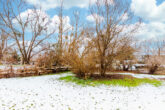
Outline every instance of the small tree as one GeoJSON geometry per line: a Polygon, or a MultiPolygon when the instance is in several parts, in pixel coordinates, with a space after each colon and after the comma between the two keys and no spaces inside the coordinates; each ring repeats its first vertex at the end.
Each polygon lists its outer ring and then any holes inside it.
{"type": "Polygon", "coordinates": [[[67,65],[71,66],[71,70],[79,77],[83,78],[87,78],[91,76],[93,72],[94,73],[95,72],[97,68],[96,67],[96,56],[95,58],[96,54],[95,51],[92,50],[92,47],[89,42],[88,42],[84,31],[82,31],[81,34],[78,35],[76,39],[75,37],[68,45],[68,49],[64,52],[64,57],[65,61],[64,61],[67,65]]]}

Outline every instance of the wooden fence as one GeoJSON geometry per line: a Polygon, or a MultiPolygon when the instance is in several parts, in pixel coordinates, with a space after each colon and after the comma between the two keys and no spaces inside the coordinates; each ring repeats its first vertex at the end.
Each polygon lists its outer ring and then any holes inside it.
{"type": "Polygon", "coordinates": [[[51,69],[39,67],[33,66],[22,66],[19,68],[18,68],[11,66],[7,66],[3,69],[0,69],[0,78],[7,78],[16,77],[20,77],[35,76],[44,75],[48,74],[61,72],[64,71],[68,71],[68,68],[57,68],[51,69]]]}

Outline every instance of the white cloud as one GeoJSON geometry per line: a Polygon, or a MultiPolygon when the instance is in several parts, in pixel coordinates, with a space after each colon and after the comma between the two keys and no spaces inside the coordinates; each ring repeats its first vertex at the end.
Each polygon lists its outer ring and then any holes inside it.
{"type": "MultiPolygon", "coordinates": [[[[40,6],[45,10],[47,10],[55,8],[59,6],[60,6],[60,0],[26,0],[28,3],[36,6],[40,6]]],[[[89,4],[93,4],[98,0],[64,0],[64,7],[66,8],[77,7],[84,8],[88,8],[89,4]]]]}
{"type": "MultiPolygon", "coordinates": [[[[59,30],[58,28],[60,24],[60,21],[59,16],[55,15],[51,20],[52,21],[50,25],[50,29],[53,28],[57,30],[56,32],[60,31],[59,30]]],[[[68,16],[64,16],[63,19],[63,27],[64,25],[63,29],[65,32],[66,30],[66,32],[71,30],[72,28],[72,27],[70,23],[70,17],[68,16]]]]}
{"type": "Polygon", "coordinates": [[[159,39],[163,39],[165,36],[165,13],[164,15],[165,9],[165,2],[160,3],[162,4],[157,5],[157,1],[155,0],[132,0],[131,7],[131,8],[135,15],[140,17],[146,21],[148,22],[144,22],[141,29],[140,28],[140,32],[136,35],[140,38],[139,39],[143,40],[152,39],[152,40],[159,39]]]}
{"type": "Polygon", "coordinates": [[[132,0],[131,7],[132,11],[137,15],[141,17],[146,20],[155,21],[161,21],[165,22],[165,13],[164,15],[165,9],[165,2],[164,2],[161,4],[157,6],[156,1],[157,0],[132,0]]]}
{"type": "Polygon", "coordinates": [[[89,15],[86,17],[86,21],[87,20],[90,22],[95,22],[97,19],[99,23],[100,22],[101,22],[105,19],[101,16],[96,14],[92,14],[94,15],[89,15]]]}
{"type": "Polygon", "coordinates": [[[164,32],[165,28],[165,24],[164,23],[156,22],[152,22],[148,24],[144,23],[143,23],[141,28],[140,29],[138,34],[137,35],[141,41],[149,39],[155,40],[158,39],[164,39],[165,35],[165,30],[164,32]]]}
{"type": "MultiPolygon", "coordinates": [[[[38,24],[40,24],[42,26],[46,26],[47,29],[46,30],[50,33],[54,31],[55,29],[57,34],[59,30],[58,28],[60,23],[60,20],[58,16],[56,15],[54,15],[51,19],[50,17],[46,12],[39,10],[33,10],[29,9],[25,11],[20,14],[20,20],[21,18],[24,23],[25,23],[27,19],[27,18],[31,21],[33,21],[29,24],[28,22],[29,25],[27,30],[25,31],[30,32],[32,31],[30,26],[31,24],[34,25],[37,19],[36,18],[36,12],[39,16],[39,19],[38,24]],[[44,22],[43,20],[44,18],[44,22]]],[[[63,27],[65,31],[69,31],[72,27],[70,23],[70,17],[68,16],[64,16],[63,19],[63,26],[65,27],[63,27]]],[[[19,24],[17,19],[13,19],[13,22],[18,29],[20,28],[20,24],[19,24]]]]}

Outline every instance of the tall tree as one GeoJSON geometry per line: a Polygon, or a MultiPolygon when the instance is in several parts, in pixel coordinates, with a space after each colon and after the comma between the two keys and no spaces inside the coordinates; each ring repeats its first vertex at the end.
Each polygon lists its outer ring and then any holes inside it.
{"type": "Polygon", "coordinates": [[[131,44],[132,39],[134,34],[137,30],[139,26],[139,19],[134,17],[132,12],[130,10],[129,6],[130,6],[128,1],[126,0],[97,0],[95,4],[95,5],[90,6],[90,11],[95,21],[95,25],[94,26],[96,35],[94,37],[92,41],[93,43],[94,49],[96,50],[98,54],[97,59],[98,57],[98,63],[100,66],[99,70],[101,75],[104,76],[106,76],[105,75],[107,68],[111,68],[114,60],[117,56],[121,55],[124,51],[128,49],[127,46],[128,48],[131,44]],[[137,22],[135,25],[134,22],[137,22]]]}
{"type": "Polygon", "coordinates": [[[41,11],[43,10],[37,9],[33,6],[28,5],[25,0],[0,0],[1,7],[0,12],[0,28],[14,40],[22,57],[23,61],[23,63],[28,64],[29,64],[32,57],[43,51],[43,49],[36,52],[34,52],[37,47],[39,47],[39,45],[43,44],[45,40],[52,36],[55,31],[56,30],[51,31],[47,29],[49,29],[48,27],[50,23],[50,21],[47,16],[44,15],[44,12],[41,11]]]}

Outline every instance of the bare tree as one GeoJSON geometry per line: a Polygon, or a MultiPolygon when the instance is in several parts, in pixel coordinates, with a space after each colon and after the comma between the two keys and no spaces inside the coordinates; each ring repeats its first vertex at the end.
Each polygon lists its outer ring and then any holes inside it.
{"type": "Polygon", "coordinates": [[[73,49],[74,45],[77,45],[76,42],[77,41],[82,38],[82,37],[84,34],[84,29],[81,27],[83,27],[81,22],[80,24],[80,19],[81,21],[80,16],[80,11],[79,10],[75,10],[74,9],[71,23],[72,25],[72,30],[70,32],[70,36],[67,37],[64,47],[65,47],[65,50],[70,51],[71,48],[70,47],[71,44],[73,49]],[[80,29],[81,28],[83,29],[80,29]]]}
{"type": "Polygon", "coordinates": [[[49,27],[50,21],[47,17],[43,15],[41,10],[39,9],[35,9],[35,7],[27,5],[25,1],[23,0],[9,0],[3,1],[5,0],[0,0],[1,7],[0,14],[0,28],[14,40],[17,45],[19,51],[22,57],[23,61],[23,63],[28,64],[29,64],[32,57],[44,50],[38,50],[38,52],[33,52],[35,49],[39,47],[39,45],[43,44],[45,40],[52,36],[55,31],[51,31],[51,33],[48,29],[48,25],[49,27]],[[27,15],[22,15],[22,11],[23,13],[26,9],[27,13],[27,15]]]}
{"type": "Polygon", "coordinates": [[[66,15],[65,17],[63,10],[64,10],[64,0],[58,0],[60,5],[55,11],[57,11],[58,15],[58,20],[60,21],[56,24],[54,24],[58,26],[58,34],[57,32],[58,37],[55,37],[57,41],[58,42],[54,44],[53,47],[55,47],[54,50],[56,58],[55,64],[59,66],[64,64],[62,64],[63,60],[62,62],[63,58],[63,54],[64,48],[65,46],[66,48],[65,43],[67,43],[66,38],[67,40],[68,35],[68,31],[72,28],[68,26],[67,25],[68,20],[67,22],[68,19],[66,15]]]}
{"type": "Polygon", "coordinates": [[[140,23],[138,18],[134,19],[135,18],[130,10],[129,6],[129,2],[125,0],[97,0],[96,4],[91,6],[90,7],[90,11],[95,21],[95,25],[94,25],[96,36],[94,36],[93,41],[92,39],[94,49],[96,50],[98,60],[98,64],[100,65],[99,71],[100,71],[101,76],[105,76],[105,75],[107,68],[112,68],[113,63],[116,57],[121,55],[125,51],[128,49],[127,47],[131,46],[132,41],[134,34],[137,30],[139,26],[140,23]],[[134,24],[133,21],[139,23],[134,24]]]}
{"type": "Polygon", "coordinates": [[[7,51],[8,49],[8,44],[7,46],[8,40],[8,36],[6,35],[5,34],[2,30],[0,33],[0,59],[1,61],[4,55],[7,51]]]}
{"type": "Polygon", "coordinates": [[[59,9],[59,13],[58,14],[60,23],[59,24],[59,30],[58,37],[59,41],[58,39],[59,50],[59,54],[62,55],[63,42],[64,28],[64,22],[63,18],[64,20],[63,11],[63,7],[64,9],[63,4],[63,0],[60,0],[60,4],[61,4],[59,9]]]}

